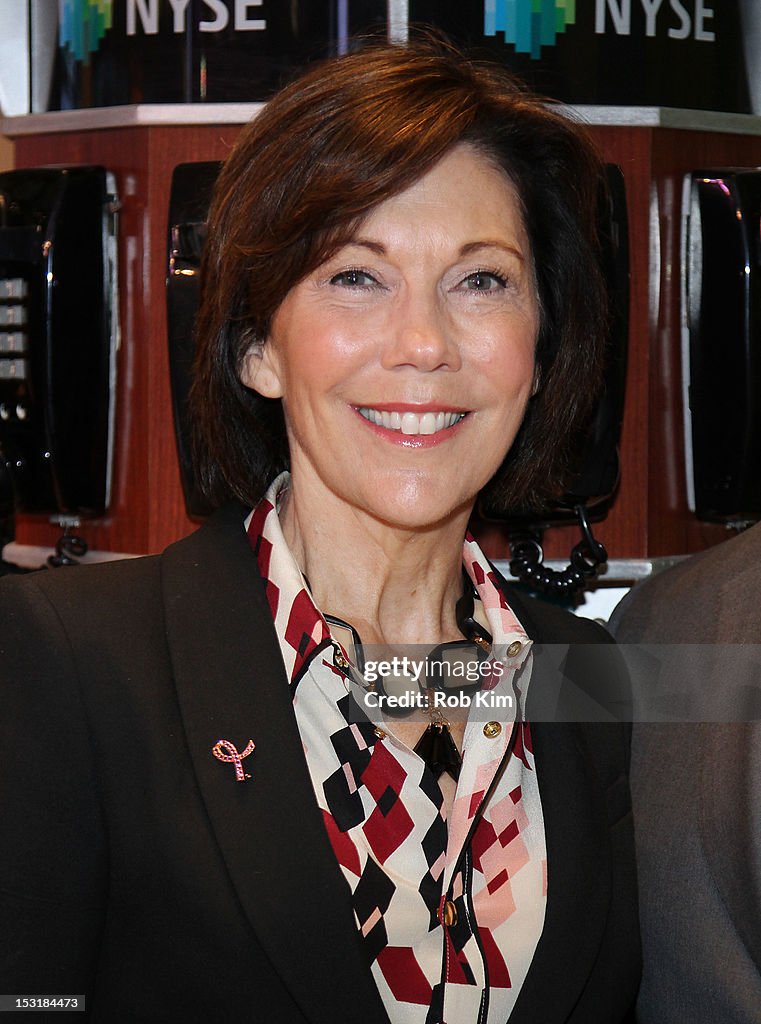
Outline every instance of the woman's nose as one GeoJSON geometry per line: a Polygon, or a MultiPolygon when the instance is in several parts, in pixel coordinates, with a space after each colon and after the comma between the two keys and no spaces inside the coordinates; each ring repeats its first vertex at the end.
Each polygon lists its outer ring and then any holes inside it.
{"type": "Polygon", "coordinates": [[[381,364],[386,368],[411,366],[424,372],[428,372],[439,369],[456,370],[462,365],[459,347],[446,312],[440,305],[435,296],[418,296],[409,298],[396,309],[393,321],[392,328],[387,337],[381,364]]]}

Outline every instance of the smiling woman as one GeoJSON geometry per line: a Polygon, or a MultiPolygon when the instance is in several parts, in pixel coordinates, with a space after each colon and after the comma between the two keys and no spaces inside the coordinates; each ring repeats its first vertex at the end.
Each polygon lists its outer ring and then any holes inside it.
{"type": "MultiPolygon", "coordinates": [[[[454,216],[461,203],[473,209],[483,201],[479,188],[489,171],[518,207],[505,223],[523,238],[525,251],[510,245],[500,258],[505,270],[487,277],[493,289],[503,277],[508,288],[533,284],[540,315],[536,352],[538,389],[516,443],[489,486],[490,505],[525,508],[561,491],[569,447],[597,391],[606,326],[605,298],[597,259],[595,227],[601,168],[579,128],[536,99],[500,67],[474,64],[455,52],[399,48],[365,50],[307,74],[278,95],[247,128],[224,167],[211,214],[206,259],[206,296],[197,333],[202,339],[195,397],[199,466],[207,492],[221,502],[233,495],[253,505],[274,475],[288,467],[289,455],[280,404],[269,403],[241,384],[241,364],[249,349],[269,337],[272,317],[292,289],[347,243],[364,240],[363,222],[376,208],[411,189],[456,147],[465,147],[483,163],[478,181],[460,178],[458,195],[439,199],[439,220],[454,216]]],[[[362,281],[368,255],[382,253],[365,245],[342,268],[344,284],[362,281]]],[[[482,289],[490,267],[475,259],[468,289],[482,289]]],[[[470,245],[493,240],[491,221],[484,236],[463,239],[471,256],[470,245]]]]}
{"type": "MultiPolygon", "coordinates": [[[[477,150],[465,144],[455,147],[418,181],[369,212],[353,236],[291,290],[274,315],[266,343],[253,343],[243,360],[242,382],[268,398],[283,399],[292,479],[291,501],[282,519],[292,547],[291,524],[305,491],[313,508],[307,519],[314,531],[354,510],[350,521],[362,532],[365,515],[405,528],[448,522],[453,537],[461,541],[475,496],[499,468],[521,424],[533,384],[538,312],[531,253],[518,200],[503,172],[477,150]]],[[[306,561],[314,544],[304,541],[306,561]]]]}
{"type": "Polygon", "coordinates": [[[220,177],[209,220],[193,401],[200,477],[219,509],[197,533],[154,558],[33,577],[0,589],[0,807],[14,828],[0,830],[0,992],[86,992],[91,1020],[175,1022],[232,1016],[264,1024],[443,1024],[625,1024],[640,974],[625,727],[530,719],[533,694],[546,686],[547,645],[567,644],[567,673],[581,690],[601,695],[620,686],[618,660],[602,628],[520,595],[489,565],[467,528],[475,500],[487,488],[504,507],[531,502],[561,486],[566,446],[591,403],[604,337],[605,312],[593,224],[600,178],[597,159],[577,129],[499,70],[429,44],[365,49],[316,67],[273,99],[241,136],[220,177]]]}

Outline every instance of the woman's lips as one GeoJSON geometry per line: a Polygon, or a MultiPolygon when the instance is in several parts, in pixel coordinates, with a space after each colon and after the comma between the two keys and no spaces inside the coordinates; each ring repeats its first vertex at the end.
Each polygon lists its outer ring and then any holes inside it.
{"type": "Polygon", "coordinates": [[[355,411],[375,432],[407,447],[429,447],[439,443],[451,434],[468,414],[464,411],[438,408],[431,406],[416,406],[414,411],[409,405],[387,406],[381,407],[355,407],[355,411]]]}

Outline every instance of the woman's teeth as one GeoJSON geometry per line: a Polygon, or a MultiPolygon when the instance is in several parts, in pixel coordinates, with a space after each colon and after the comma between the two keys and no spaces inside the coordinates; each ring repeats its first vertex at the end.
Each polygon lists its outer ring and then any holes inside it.
{"type": "Polygon", "coordinates": [[[378,426],[388,429],[398,431],[406,435],[431,435],[452,426],[464,417],[466,413],[456,412],[427,412],[420,414],[409,412],[389,412],[361,406],[358,411],[364,418],[378,426]]]}

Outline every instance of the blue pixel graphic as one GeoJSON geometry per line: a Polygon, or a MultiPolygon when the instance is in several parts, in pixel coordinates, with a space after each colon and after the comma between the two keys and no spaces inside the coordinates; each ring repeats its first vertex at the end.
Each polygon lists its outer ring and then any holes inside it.
{"type": "Polygon", "coordinates": [[[68,48],[78,61],[89,64],[90,54],[97,50],[106,31],[112,27],[113,7],[113,0],[59,0],[59,46],[68,48]]]}
{"type": "Polygon", "coordinates": [[[530,54],[532,59],[540,59],[542,46],[555,46],[558,34],[564,33],[567,26],[575,23],[576,0],[484,0],[484,35],[495,36],[499,31],[504,34],[505,43],[513,45],[516,52],[530,54]]]}

